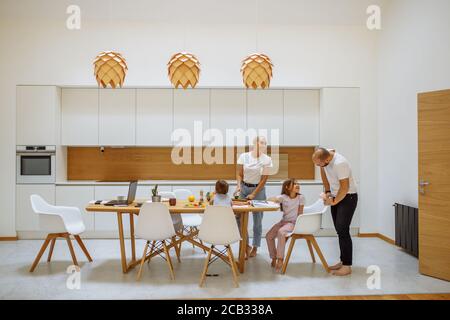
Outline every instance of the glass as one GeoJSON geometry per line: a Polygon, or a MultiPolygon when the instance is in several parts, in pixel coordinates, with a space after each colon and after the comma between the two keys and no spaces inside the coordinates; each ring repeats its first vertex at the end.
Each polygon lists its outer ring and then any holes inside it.
{"type": "Polygon", "coordinates": [[[40,176],[51,175],[51,156],[21,156],[21,176],[40,176]]]}

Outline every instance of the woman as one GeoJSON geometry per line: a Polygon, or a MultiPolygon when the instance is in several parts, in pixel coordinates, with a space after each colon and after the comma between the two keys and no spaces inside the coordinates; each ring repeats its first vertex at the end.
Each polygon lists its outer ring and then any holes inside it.
{"type": "MultiPolygon", "coordinates": [[[[270,168],[273,166],[271,157],[266,154],[267,150],[267,143],[266,138],[261,136],[254,138],[252,150],[249,152],[241,154],[237,162],[237,174],[236,172],[237,188],[234,194],[239,194],[241,199],[256,200],[266,200],[265,185],[267,181],[270,168]]],[[[263,212],[253,212],[253,249],[248,244],[247,251],[249,257],[255,257],[257,254],[257,250],[261,244],[263,212]]],[[[240,219],[238,219],[238,223],[240,226],[240,219]]]]}

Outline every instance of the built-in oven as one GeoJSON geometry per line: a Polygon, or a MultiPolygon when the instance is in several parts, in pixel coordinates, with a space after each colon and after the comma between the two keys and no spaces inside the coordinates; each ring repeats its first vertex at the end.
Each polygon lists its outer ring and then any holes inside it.
{"type": "Polygon", "coordinates": [[[56,146],[17,146],[16,151],[16,184],[38,184],[55,183],[56,178],[55,169],[56,168],[55,161],[56,146]]]}

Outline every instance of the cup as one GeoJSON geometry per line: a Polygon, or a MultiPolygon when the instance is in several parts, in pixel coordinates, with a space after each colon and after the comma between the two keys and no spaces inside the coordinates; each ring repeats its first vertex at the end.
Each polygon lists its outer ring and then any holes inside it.
{"type": "Polygon", "coordinates": [[[169,205],[171,206],[175,206],[176,204],[176,198],[170,198],[169,201],[169,205]]]}

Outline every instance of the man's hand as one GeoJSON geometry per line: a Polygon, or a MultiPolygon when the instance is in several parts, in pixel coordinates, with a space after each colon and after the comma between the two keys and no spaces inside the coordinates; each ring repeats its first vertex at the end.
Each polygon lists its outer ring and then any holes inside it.
{"type": "Polygon", "coordinates": [[[255,197],[255,195],[253,193],[247,196],[248,201],[249,200],[253,200],[255,197]]]}
{"type": "Polygon", "coordinates": [[[324,204],[328,206],[332,206],[336,203],[334,203],[334,199],[330,197],[328,197],[324,200],[324,204]]]}

